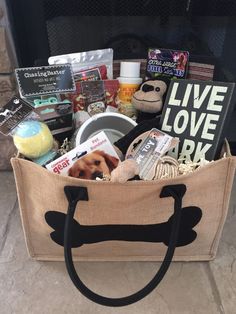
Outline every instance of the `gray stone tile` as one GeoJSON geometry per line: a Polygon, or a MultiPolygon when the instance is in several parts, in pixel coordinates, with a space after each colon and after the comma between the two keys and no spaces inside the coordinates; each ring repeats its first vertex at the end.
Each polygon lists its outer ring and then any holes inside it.
{"type": "Polygon", "coordinates": [[[9,228],[9,224],[8,223],[11,215],[15,208],[17,198],[16,195],[16,191],[14,179],[13,172],[1,172],[0,170],[0,201],[1,199],[0,206],[0,252],[1,252],[5,242],[7,233],[9,228]]]}
{"type": "Polygon", "coordinates": [[[231,196],[231,200],[230,205],[228,216],[226,223],[224,227],[223,234],[220,244],[216,259],[210,263],[210,268],[213,274],[214,283],[221,299],[222,304],[225,314],[231,314],[236,313],[236,192],[236,180],[235,180],[231,196]]]}

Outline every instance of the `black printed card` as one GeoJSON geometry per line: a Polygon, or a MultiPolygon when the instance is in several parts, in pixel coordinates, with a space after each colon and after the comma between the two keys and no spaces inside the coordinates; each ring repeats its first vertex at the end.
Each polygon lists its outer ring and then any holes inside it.
{"type": "Polygon", "coordinates": [[[189,52],[169,49],[150,48],[148,51],[147,63],[146,72],[146,78],[153,79],[157,78],[159,76],[165,76],[171,78],[186,78],[189,56],[189,52]]]}
{"type": "Polygon", "coordinates": [[[173,157],[197,162],[202,158],[204,158],[210,161],[218,158],[224,139],[226,128],[235,103],[231,100],[235,84],[231,83],[211,81],[187,80],[172,80],[168,90],[163,110],[161,120],[161,129],[168,134],[179,139],[179,145],[170,153],[173,157]]]}
{"type": "Polygon", "coordinates": [[[30,114],[31,114],[34,108],[29,104],[21,99],[16,97],[13,97],[6,105],[1,108],[0,109],[0,132],[5,135],[7,135],[22,121],[30,114]]]}
{"type": "Polygon", "coordinates": [[[70,64],[63,64],[61,65],[56,65],[39,67],[19,68],[15,70],[16,77],[18,84],[20,93],[22,97],[28,97],[46,94],[72,92],[76,89],[72,71],[70,64]]]}

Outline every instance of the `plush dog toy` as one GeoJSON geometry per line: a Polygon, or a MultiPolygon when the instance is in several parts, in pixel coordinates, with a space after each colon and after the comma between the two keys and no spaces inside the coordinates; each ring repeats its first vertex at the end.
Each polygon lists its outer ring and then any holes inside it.
{"type": "Polygon", "coordinates": [[[118,164],[118,167],[111,172],[111,180],[112,182],[116,182],[123,183],[137,175],[139,175],[139,166],[135,160],[131,159],[127,159],[120,163],[120,167],[118,164]]]}
{"type": "Polygon", "coordinates": [[[141,84],[139,90],[135,92],[131,100],[132,104],[138,112],[137,119],[138,123],[144,120],[148,119],[153,118],[162,110],[163,102],[163,98],[166,92],[170,80],[164,77],[161,78],[153,80],[147,80],[141,84]]]}
{"type": "MultiPolygon", "coordinates": [[[[154,80],[147,80],[141,84],[139,90],[135,92],[133,96],[131,101],[133,105],[138,112],[137,120],[138,124],[137,126],[121,139],[114,143],[114,145],[119,156],[125,156],[131,144],[142,134],[154,128],[160,129],[160,114],[158,117],[157,114],[161,112],[165,95],[169,84],[169,79],[164,77],[159,78],[154,80]]],[[[139,169],[137,163],[133,160],[125,160],[119,164],[119,165],[111,174],[111,181],[116,182],[122,183],[130,179],[139,174],[139,169]]]]}

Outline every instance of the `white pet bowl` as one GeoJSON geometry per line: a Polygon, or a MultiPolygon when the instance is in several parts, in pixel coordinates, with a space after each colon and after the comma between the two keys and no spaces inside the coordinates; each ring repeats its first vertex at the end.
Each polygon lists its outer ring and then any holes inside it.
{"type": "Polygon", "coordinates": [[[76,146],[84,142],[88,139],[94,136],[99,132],[104,131],[108,137],[112,144],[113,143],[118,140],[125,135],[137,125],[135,121],[128,117],[124,115],[117,113],[102,113],[94,115],[85,122],[83,124],[80,128],[76,136],[76,146]]]}

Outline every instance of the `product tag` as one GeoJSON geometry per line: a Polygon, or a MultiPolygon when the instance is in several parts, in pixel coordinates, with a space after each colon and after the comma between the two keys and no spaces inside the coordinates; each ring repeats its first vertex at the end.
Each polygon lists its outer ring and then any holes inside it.
{"type": "Polygon", "coordinates": [[[45,94],[57,93],[72,92],[76,89],[72,71],[70,64],[62,64],[60,65],[56,65],[39,67],[19,68],[15,70],[16,77],[18,84],[20,93],[22,97],[27,97],[40,95],[45,94]]]}
{"type": "Polygon", "coordinates": [[[85,70],[74,74],[74,78],[75,82],[82,81],[95,81],[100,80],[102,79],[101,74],[99,68],[95,68],[93,69],[85,70]]]}
{"type": "Polygon", "coordinates": [[[139,165],[140,171],[139,175],[141,179],[148,180],[152,180],[154,171],[157,164],[160,158],[167,153],[167,151],[175,147],[178,142],[178,140],[161,131],[157,129],[153,128],[142,142],[133,153],[126,157],[129,158],[134,158],[139,165]]]}
{"type": "Polygon", "coordinates": [[[23,100],[17,97],[13,97],[7,104],[0,108],[0,132],[5,135],[7,135],[22,121],[30,114],[32,113],[34,109],[30,104],[23,100]]]}
{"type": "Polygon", "coordinates": [[[146,70],[146,77],[150,79],[154,79],[161,75],[171,78],[185,78],[187,73],[187,69],[189,57],[189,52],[185,51],[174,50],[168,49],[162,49],[150,48],[148,51],[147,65],[146,70]]]}

